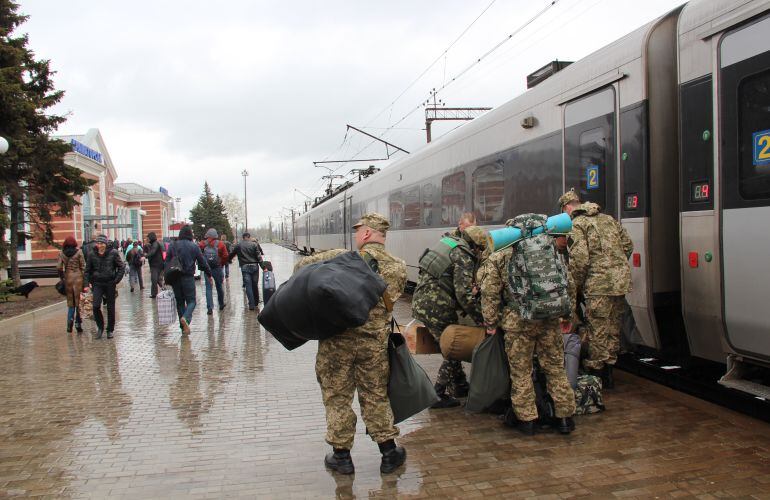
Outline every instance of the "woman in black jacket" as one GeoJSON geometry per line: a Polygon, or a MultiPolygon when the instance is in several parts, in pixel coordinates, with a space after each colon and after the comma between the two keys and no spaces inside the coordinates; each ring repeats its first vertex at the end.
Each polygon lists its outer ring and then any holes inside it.
{"type": "Polygon", "coordinates": [[[100,235],[96,238],[94,250],[89,253],[85,273],[85,281],[91,286],[93,294],[93,312],[98,331],[95,339],[101,339],[105,328],[104,320],[101,310],[102,301],[106,297],[107,315],[107,339],[112,338],[115,324],[115,309],[116,287],[125,274],[125,265],[117,250],[107,248],[108,240],[104,235],[100,235]]]}

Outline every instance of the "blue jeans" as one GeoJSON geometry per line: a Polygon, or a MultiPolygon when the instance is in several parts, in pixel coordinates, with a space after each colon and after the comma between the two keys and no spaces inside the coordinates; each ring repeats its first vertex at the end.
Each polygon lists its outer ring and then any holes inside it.
{"type": "Polygon", "coordinates": [[[207,310],[213,310],[213,292],[212,279],[216,288],[218,301],[220,308],[223,308],[225,304],[224,299],[224,292],[222,287],[223,279],[223,269],[220,267],[211,267],[211,280],[207,277],[204,278],[205,282],[205,287],[207,310]]]}
{"type": "Polygon", "coordinates": [[[241,267],[241,270],[249,305],[249,308],[254,308],[259,300],[259,268],[258,264],[247,264],[241,267]]]}
{"type": "Polygon", "coordinates": [[[195,280],[193,276],[185,274],[178,279],[172,286],[176,300],[178,312],[180,320],[183,316],[189,325],[196,305],[196,293],[195,280]]]}
{"type": "Polygon", "coordinates": [[[68,307],[68,311],[67,318],[68,322],[72,322],[80,326],[81,322],[80,312],[78,307],[68,307]]]}

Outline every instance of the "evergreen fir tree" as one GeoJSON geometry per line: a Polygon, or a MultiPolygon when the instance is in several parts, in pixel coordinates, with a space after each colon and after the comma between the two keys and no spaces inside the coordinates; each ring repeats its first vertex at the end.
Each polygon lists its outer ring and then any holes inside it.
{"type": "Polygon", "coordinates": [[[75,197],[86,192],[94,182],[83,177],[79,169],[65,165],[63,160],[65,153],[71,150],[68,144],[49,137],[66,118],[50,113],[49,109],[61,100],[64,93],[55,89],[49,60],[38,60],[28,46],[27,34],[15,36],[14,32],[28,17],[18,13],[19,5],[10,0],[0,0],[0,134],[10,142],[10,150],[0,158],[0,264],[5,265],[9,255],[12,278],[18,283],[19,279],[17,258],[15,249],[21,238],[30,238],[33,234],[54,245],[52,220],[56,216],[70,216],[74,207],[78,204],[75,197]],[[5,240],[5,230],[10,227],[10,246],[5,240]],[[30,231],[24,231],[24,222],[29,223],[30,231]]]}
{"type": "Polygon", "coordinates": [[[224,233],[230,235],[232,231],[228,221],[223,202],[219,195],[214,196],[207,182],[204,182],[204,190],[196,205],[190,210],[190,217],[194,234],[199,239],[203,239],[207,230],[211,228],[215,228],[219,234],[224,233]]]}

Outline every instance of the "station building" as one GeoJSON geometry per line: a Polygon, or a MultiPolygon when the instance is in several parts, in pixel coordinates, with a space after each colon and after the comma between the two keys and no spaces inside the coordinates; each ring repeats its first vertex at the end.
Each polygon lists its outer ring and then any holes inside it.
{"type": "MultiPolygon", "coordinates": [[[[53,220],[54,240],[59,244],[68,236],[74,236],[79,244],[89,241],[98,234],[104,234],[112,240],[144,239],[149,231],[154,231],[160,240],[170,236],[169,227],[176,217],[174,201],[165,188],[152,189],[135,183],[117,183],[118,174],[98,129],[91,129],[82,135],[58,136],[54,138],[71,144],[73,150],[65,154],[64,162],[81,170],[83,177],[97,181],[86,193],[77,198],[80,203],[68,218],[57,217],[53,220]]],[[[20,238],[17,252],[22,279],[45,276],[58,255],[59,249],[34,236],[28,240],[20,238]]],[[[28,223],[24,230],[31,231],[28,223]]]]}

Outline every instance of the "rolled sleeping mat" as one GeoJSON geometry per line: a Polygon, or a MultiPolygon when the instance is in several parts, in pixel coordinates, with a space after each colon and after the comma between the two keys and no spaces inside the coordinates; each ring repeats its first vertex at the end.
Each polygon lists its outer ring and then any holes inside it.
{"type": "Polygon", "coordinates": [[[441,352],[444,358],[448,360],[471,362],[473,351],[485,338],[485,329],[482,327],[459,325],[449,325],[442,333],[440,337],[440,342],[441,352]]]}
{"type": "MultiPolygon", "coordinates": [[[[522,237],[522,233],[520,229],[509,226],[489,231],[489,245],[492,251],[499,251],[519,241],[522,237]]],[[[566,212],[548,217],[544,227],[537,228],[532,231],[532,235],[539,234],[545,232],[549,234],[565,234],[571,231],[572,225],[571,217],[566,212]]]]}

